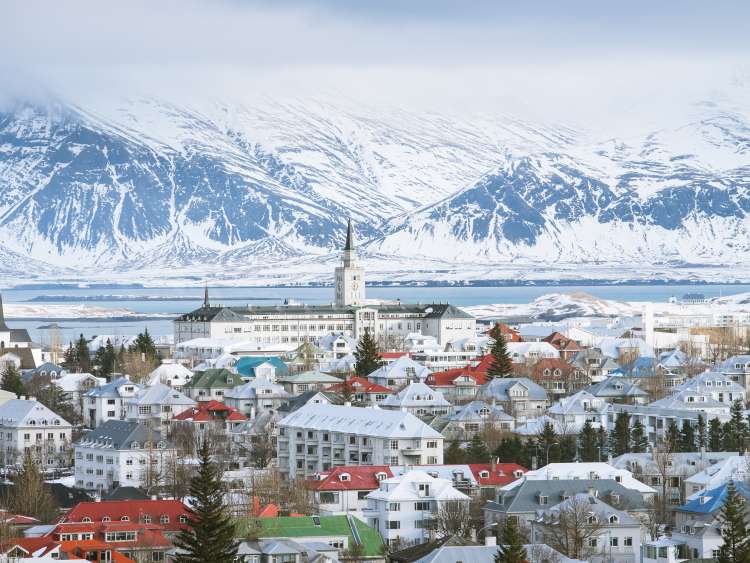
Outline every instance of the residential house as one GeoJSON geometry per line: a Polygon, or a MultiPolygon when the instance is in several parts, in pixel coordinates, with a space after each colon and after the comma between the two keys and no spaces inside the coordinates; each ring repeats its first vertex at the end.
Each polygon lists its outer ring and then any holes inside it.
{"type": "Polygon", "coordinates": [[[106,379],[102,377],[97,377],[89,373],[75,373],[63,372],[55,377],[51,377],[50,384],[57,386],[63,391],[64,395],[79,414],[83,415],[84,405],[85,401],[84,397],[90,390],[103,385],[106,383],[106,379]]]}
{"type": "MultiPolygon", "coordinates": [[[[453,563],[460,562],[483,563],[494,563],[498,552],[495,536],[487,535],[485,539],[485,545],[478,545],[469,540],[452,536],[447,536],[425,544],[410,547],[391,554],[390,560],[395,563],[453,563]]],[[[545,544],[524,544],[524,548],[529,557],[529,563],[585,563],[582,561],[568,558],[545,544]]]]}
{"type": "Polygon", "coordinates": [[[646,404],[648,397],[648,393],[642,389],[635,383],[621,377],[612,376],[593,384],[585,390],[593,396],[611,403],[638,405],[646,404]]]}
{"type": "Polygon", "coordinates": [[[367,379],[372,382],[393,389],[400,389],[413,382],[426,379],[432,372],[431,370],[420,363],[407,356],[402,356],[393,362],[382,366],[368,375],[367,379]]]}
{"type": "Polygon", "coordinates": [[[426,385],[422,379],[418,382],[411,383],[395,394],[389,395],[381,404],[382,408],[388,410],[400,410],[405,412],[409,412],[420,418],[431,418],[447,414],[452,410],[452,406],[450,402],[445,399],[440,391],[435,390],[426,385]]]}
{"type": "Polygon", "coordinates": [[[354,376],[326,388],[325,391],[343,395],[345,391],[352,396],[352,402],[366,406],[382,405],[390,395],[393,395],[394,390],[372,382],[365,378],[354,376]]]}
{"type": "Polygon", "coordinates": [[[555,423],[555,427],[561,432],[579,432],[588,421],[594,429],[606,428],[607,403],[603,398],[597,397],[587,391],[580,391],[573,396],[561,399],[549,408],[548,415],[555,423]]]}
{"type": "Polygon", "coordinates": [[[74,474],[77,487],[93,491],[105,491],[121,486],[150,487],[155,475],[160,474],[166,467],[168,462],[174,460],[176,456],[174,445],[165,438],[160,430],[151,428],[144,424],[133,421],[108,420],[96,428],[85,433],[75,445],[75,469],[74,474]]]}
{"type": "Polygon", "coordinates": [[[750,355],[736,355],[728,358],[715,369],[722,374],[743,387],[747,392],[750,391],[750,355]]]}
{"type": "Polygon", "coordinates": [[[166,537],[173,538],[188,524],[190,511],[181,501],[169,499],[161,500],[150,500],[143,500],[81,502],[65,515],[61,522],[66,524],[85,523],[98,523],[131,522],[158,525],[162,530],[166,537]]]}
{"type": "Polygon", "coordinates": [[[532,527],[531,541],[535,543],[551,543],[561,535],[560,526],[561,518],[565,519],[567,514],[579,514],[583,508],[588,522],[595,530],[585,539],[586,543],[584,548],[588,554],[587,560],[592,563],[608,563],[614,561],[623,562],[640,563],[641,535],[641,521],[630,515],[627,511],[613,507],[597,497],[586,492],[576,494],[549,508],[540,510],[532,527]]]}
{"type": "Polygon", "coordinates": [[[714,464],[696,473],[685,479],[685,491],[687,499],[692,499],[699,495],[704,491],[714,489],[723,485],[731,480],[746,482],[750,477],[750,455],[746,454],[744,455],[729,455],[718,461],[714,464]]]}
{"type": "Polygon", "coordinates": [[[443,460],[443,436],[410,413],[369,408],[313,404],[308,404],[288,415],[279,422],[277,442],[278,466],[281,473],[292,479],[328,471],[338,465],[361,465],[440,464],[443,460]]]}
{"type": "Polygon", "coordinates": [[[426,541],[436,513],[453,503],[464,504],[468,511],[469,497],[454,488],[451,480],[433,477],[421,470],[413,470],[400,476],[380,480],[378,489],[367,495],[367,508],[363,509],[369,525],[377,530],[386,543],[392,546],[422,543],[426,541]]]}
{"type": "Polygon", "coordinates": [[[218,429],[222,432],[229,432],[236,431],[242,424],[248,420],[246,416],[237,411],[236,409],[223,404],[217,401],[203,401],[173,416],[174,423],[188,424],[192,425],[196,432],[196,435],[200,435],[211,427],[218,429]]]}
{"type": "Polygon", "coordinates": [[[193,372],[182,364],[169,361],[165,361],[150,373],[147,379],[148,385],[153,385],[160,383],[171,387],[177,390],[182,390],[183,386],[191,380],[193,376],[193,372]]]}
{"type": "Polygon", "coordinates": [[[266,377],[261,375],[248,382],[228,390],[225,394],[225,405],[236,409],[250,419],[255,418],[258,413],[277,411],[288,402],[290,396],[283,385],[274,382],[266,377]]]}
{"type": "Polygon", "coordinates": [[[290,374],[278,380],[282,385],[289,395],[299,395],[302,393],[313,390],[320,390],[330,386],[341,382],[343,379],[338,377],[318,371],[307,371],[299,373],[290,374]]]}
{"type": "Polygon", "coordinates": [[[603,381],[611,373],[616,370],[619,366],[615,360],[610,357],[603,354],[601,350],[597,348],[585,348],[576,354],[572,360],[571,363],[579,378],[596,383],[603,381]]]}
{"type": "Polygon", "coordinates": [[[479,397],[491,402],[496,401],[506,413],[521,421],[531,418],[535,418],[543,414],[548,404],[548,397],[546,392],[541,386],[527,378],[496,378],[491,380],[482,387],[479,393],[479,397]]]}
{"type": "Polygon", "coordinates": [[[275,382],[278,378],[285,377],[289,374],[289,370],[285,363],[277,356],[243,356],[238,359],[234,365],[234,370],[244,377],[264,377],[275,382]]]}
{"type": "Polygon", "coordinates": [[[0,450],[5,467],[21,464],[26,451],[30,451],[41,468],[51,468],[68,467],[71,457],[71,445],[72,425],[37,400],[12,399],[0,404],[0,450]]]}
{"type": "Polygon", "coordinates": [[[675,388],[675,396],[686,402],[707,402],[714,401],[730,406],[738,400],[744,405],[746,401],[745,387],[741,385],[722,373],[714,371],[706,371],[691,378],[686,379],[684,383],[675,388]]]}
{"type": "Polygon", "coordinates": [[[225,368],[210,368],[203,371],[196,371],[192,379],[183,386],[183,392],[196,401],[208,401],[212,400],[223,401],[226,393],[235,387],[241,385],[250,379],[225,368]]]}
{"type": "Polygon", "coordinates": [[[560,358],[559,350],[551,344],[547,342],[510,342],[506,344],[507,352],[512,362],[518,364],[532,365],[542,359],[547,358],[560,358]]]}
{"type": "Polygon", "coordinates": [[[563,334],[556,331],[541,340],[550,344],[555,347],[558,351],[561,359],[566,362],[570,362],[582,348],[579,343],[563,334]]]}
{"type": "Polygon", "coordinates": [[[398,476],[406,474],[413,470],[423,471],[432,477],[449,480],[456,489],[472,498],[479,497],[486,499],[490,498],[494,499],[498,490],[512,482],[522,478],[527,469],[515,463],[500,463],[494,458],[491,463],[469,464],[454,464],[411,466],[394,466],[390,468],[394,476],[398,476]]]}
{"type": "Polygon", "coordinates": [[[174,388],[160,383],[151,386],[140,388],[136,393],[126,404],[126,416],[128,420],[137,421],[155,427],[166,428],[170,423],[174,415],[196,405],[195,401],[174,388]]]}
{"type": "Polygon", "coordinates": [[[332,333],[319,338],[318,346],[325,354],[327,360],[338,360],[351,354],[357,349],[357,340],[342,333],[332,333]]]}
{"type": "Polygon", "coordinates": [[[27,329],[13,329],[7,326],[5,322],[2,298],[0,294],[0,372],[4,371],[9,363],[13,363],[18,370],[34,369],[44,363],[41,346],[32,342],[27,329]]]}
{"type": "Polygon", "coordinates": [[[392,477],[393,473],[388,465],[376,465],[372,466],[347,466],[335,467],[331,471],[319,474],[318,479],[309,481],[309,485],[314,495],[314,500],[319,506],[320,514],[351,514],[359,518],[364,519],[362,511],[367,505],[366,497],[370,493],[379,488],[380,481],[392,477]]]}
{"type": "Polygon", "coordinates": [[[514,372],[520,375],[525,375],[544,388],[550,398],[557,398],[561,396],[574,393],[587,385],[588,381],[580,377],[580,373],[575,370],[571,364],[561,358],[544,358],[531,365],[514,366],[514,372]]]}
{"type": "Polygon", "coordinates": [[[84,394],[83,409],[84,423],[92,429],[109,420],[124,420],[127,415],[127,402],[134,397],[143,386],[130,381],[127,377],[118,377],[109,383],[91,389],[84,394]]]}
{"type": "Polygon", "coordinates": [[[510,432],[515,428],[515,420],[500,407],[481,400],[476,400],[467,404],[455,407],[452,412],[440,417],[439,426],[434,425],[448,439],[455,440],[468,441],[476,434],[491,427],[497,431],[510,432]]]}
{"type": "Polygon", "coordinates": [[[431,373],[426,380],[426,384],[435,389],[441,391],[446,398],[455,404],[476,399],[479,388],[487,382],[486,372],[492,361],[492,356],[486,355],[475,365],[470,364],[462,367],[431,373]]]}

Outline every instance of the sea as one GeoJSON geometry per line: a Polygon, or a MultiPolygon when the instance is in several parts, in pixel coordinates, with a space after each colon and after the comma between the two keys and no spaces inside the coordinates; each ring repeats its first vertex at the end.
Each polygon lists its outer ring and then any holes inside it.
{"type": "MultiPolygon", "coordinates": [[[[204,292],[204,286],[156,288],[129,287],[121,288],[108,286],[103,288],[62,286],[56,287],[3,289],[2,296],[4,303],[23,303],[42,307],[48,304],[75,306],[87,305],[109,309],[127,309],[135,314],[133,318],[49,319],[42,318],[6,319],[11,328],[27,328],[33,340],[47,345],[53,337],[64,343],[74,340],[82,333],[87,339],[99,335],[134,335],[146,329],[156,338],[173,334],[172,318],[201,306],[204,292]]],[[[399,300],[405,303],[429,303],[446,302],[459,306],[499,303],[518,304],[532,302],[536,297],[555,292],[584,292],[601,298],[625,301],[642,301],[663,302],[674,296],[679,298],[687,293],[702,293],[708,298],[750,292],[750,284],[642,284],[624,285],[583,284],[579,285],[522,285],[483,287],[379,286],[366,288],[368,299],[399,300]]],[[[313,304],[327,304],[333,300],[333,287],[209,287],[210,303],[230,306],[255,305],[274,305],[289,302],[313,304]]]]}

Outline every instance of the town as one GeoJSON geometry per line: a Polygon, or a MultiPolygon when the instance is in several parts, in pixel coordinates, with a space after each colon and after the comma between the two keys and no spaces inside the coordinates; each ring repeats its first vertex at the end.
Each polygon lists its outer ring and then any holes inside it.
{"type": "Polygon", "coordinates": [[[685,314],[656,317],[650,305],[638,316],[571,318],[556,322],[509,323],[477,318],[450,303],[379,302],[367,299],[365,278],[350,221],[342,258],[334,273],[334,299],[330,305],[224,306],[213,302],[206,286],[202,306],[174,319],[174,345],[157,345],[147,331],[126,341],[105,335],[73,342],[59,354],[33,342],[27,331],[9,327],[0,302],[0,464],[4,478],[1,497],[0,551],[7,560],[43,562],[61,559],[118,562],[224,561],[289,563],[350,561],[442,563],[465,562],[518,562],[675,563],[685,561],[748,561],[745,514],[750,495],[750,415],[746,409],[750,375],[750,321],[717,315],[696,321],[689,308],[704,302],[702,295],[684,295],[685,314]]]}

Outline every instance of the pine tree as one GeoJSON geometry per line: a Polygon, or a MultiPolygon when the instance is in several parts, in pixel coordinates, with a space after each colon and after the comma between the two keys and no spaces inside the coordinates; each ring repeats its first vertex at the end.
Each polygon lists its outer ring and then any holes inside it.
{"type": "Polygon", "coordinates": [[[58,513],[58,508],[52,495],[49,485],[45,482],[41,473],[31,454],[31,449],[26,449],[22,467],[18,475],[14,478],[7,504],[8,511],[18,514],[22,514],[36,518],[44,523],[51,522],[58,513]]]}
{"type": "Polygon", "coordinates": [[[747,441],[748,429],[743,413],[743,407],[741,402],[738,400],[733,403],[731,410],[731,419],[724,425],[723,432],[723,445],[724,451],[734,451],[743,452],[747,441]]]}
{"type": "Polygon", "coordinates": [[[2,373],[2,383],[0,386],[1,389],[15,394],[19,396],[26,394],[25,387],[18,370],[13,363],[9,363],[2,373]]]}
{"type": "Polygon", "coordinates": [[[722,451],[723,435],[723,431],[721,423],[718,418],[714,418],[709,421],[708,432],[708,450],[715,452],[722,451]]]}
{"type": "Polygon", "coordinates": [[[144,355],[147,358],[152,359],[158,357],[155,344],[146,327],[143,333],[139,333],[131,346],[130,346],[128,351],[144,355]]]}
{"type": "Polygon", "coordinates": [[[597,451],[597,461],[600,461],[602,456],[606,455],[608,451],[607,447],[608,443],[608,438],[607,433],[601,425],[597,432],[597,451]]]}
{"type": "Polygon", "coordinates": [[[698,421],[697,444],[696,444],[699,451],[705,449],[707,446],[707,430],[705,418],[702,416],[700,416],[698,421]]]}
{"type": "Polygon", "coordinates": [[[678,452],[679,448],[680,432],[675,420],[671,419],[668,425],[665,435],[665,439],[671,452],[678,452]]]}
{"type": "Polygon", "coordinates": [[[198,472],[190,483],[191,513],[188,526],[179,532],[174,543],[183,553],[179,553],[175,559],[176,563],[234,563],[238,548],[238,543],[235,539],[235,523],[224,505],[220,469],[211,459],[209,442],[205,439],[200,443],[198,472]]]}
{"type": "Polygon", "coordinates": [[[494,563],[526,563],[528,560],[528,555],[524,547],[523,539],[517,526],[515,518],[506,518],[502,533],[502,541],[501,541],[494,559],[494,563]]]}
{"type": "Polygon", "coordinates": [[[35,382],[37,389],[35,393],[37,400],[71,424],[77,424],[81,421],[79,412],[72,403],[66,393],[58,386],[48,380],[42,384],[35,382]]]}
{"type": "Polygon", "coordinates": [[[461,446],[459,441],[453,440],[448,447],[444,452],[444,464],[462,464],[466,462],[466,452],[461,446]]]}
{"type": "Polygon", "coordinates": [[[357,361],[355,369],[357,375],[361,377],[367,377],[381,366],[381,353],[375,340],[371,335],[369,329],[365,329],[364,333],[360,339],[354,354],[357,361]]]}
{"type": "Polygon", "coordinates": [[[645,453],[648,448],[648,440],[646,436],[645,429],[639,419],[634,424],[631,430],[631,453],[645,453]]]}
{"type": "Polygon", "coordinates": [[[597,461],[598,457],[597,444],[598,446],[597,433],[588,419],[584,424],[578,437],[580,457],[582,462],[592,462],[597,461]]]}
{"type": "Polygon", "coordinates": [[[499,458],[502,462],[511,463],[517,463],[524,466],[529,467],[529,465],[526,459],[526,451],[523,443],[517,435],[509,438],[503,438],[493,453],[493,457],[499,458]]]}
{"type": "Polygon", "coordinates": [[[498,324],[496,324],[489,333],[492,343],[490,354],[492,357],[492,361],[487,371],[487,377],[491,379],[496,378],[511,377],[513,372],[511,358],[508,353],[505,338],[498,324]]]}
{"type": "Polygon", "coordinates": [[[679,452],[691,452],[695,451],[695,430],[689,420],[684,420],[680,432],[678,447],[679,452]]]}
{"type": "Polygon", "coordinates": [[[63,360],[61,364],[65,369],[71,372],[75,372],[79,371],[78,366],[76,351],[71,341],[68,347],[65,351],[63,355],[63,360]]]}
{"type": "Polygon", "coordinates": [[[733,481],[729,481],[726,499],[719,516],[724,544],[720,547],[718,559],[718,563],[747,563],[750,559],[750,545],[748,537],[748,530],[745,522],[746,506],[746,501],[737,491],[733,481]]]}
{"type": "Polygon", "coordinates": [[[470,442],[466,451],[466,461],[469,463],[486,463],[489,459],[490,455],[488,450],[481,438],[479,434],[474,434],[470,442]]]}
{"type": "Polygon", "coordinates": [[[559,454],[556,460],[563,463],[567,463],[575,461],[577,453],[577,441],[575,435],[564,435],[559,437],[559,446],[558,450],[559,454]]]}
{"type": "Polygon", "coordinates": [[[94,361],[97,375],[109,379],[115,369],[115,365],[117,360],[117,355],[111,342],[108,338],[105,346],[98,349],[95,356],[94,361]]]}
{"type": "Polygon", "coordinates": [[[614,427],[612,430],[610,437],[610,449],[615,457],[630,452],[630,431],[629,422],[630,418],[628,414],[620,411],[617,416],[614,427]]]}
{"type": "Polygon", "coordinates": [[[82,333],[75,345],[75,355],[77,367],[77,370],[82,373],[90,373],[92,369],[92,365],[87,342],[82,333]]]}
{"type": "Polygon", "coordinates": [[[559,441],[553,425],[549,422],[546,422],[543,427],[542,430],[537,437],[537,443],[542,457],[539,461],[540,465],[559,461],[558,452],[554,451],[556,450],[555,445],[559,445],[559,441]]]}

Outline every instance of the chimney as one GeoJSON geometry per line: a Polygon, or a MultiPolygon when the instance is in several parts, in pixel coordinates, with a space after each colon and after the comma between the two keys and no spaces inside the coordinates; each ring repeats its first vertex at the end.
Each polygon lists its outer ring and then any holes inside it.
{"type": "Polygon", "coordinates": [[[496,546],[497,544],[497,537],[491,534],[489,534],[485,536],[485,546],[496,546]]]}
{"type": "Polygon", "coordinates": [[[493,474],[496,472],[497,468],[497,464],[499,460],[500,459],[493,456],[491,459],[491,473],[493,474]]]}

